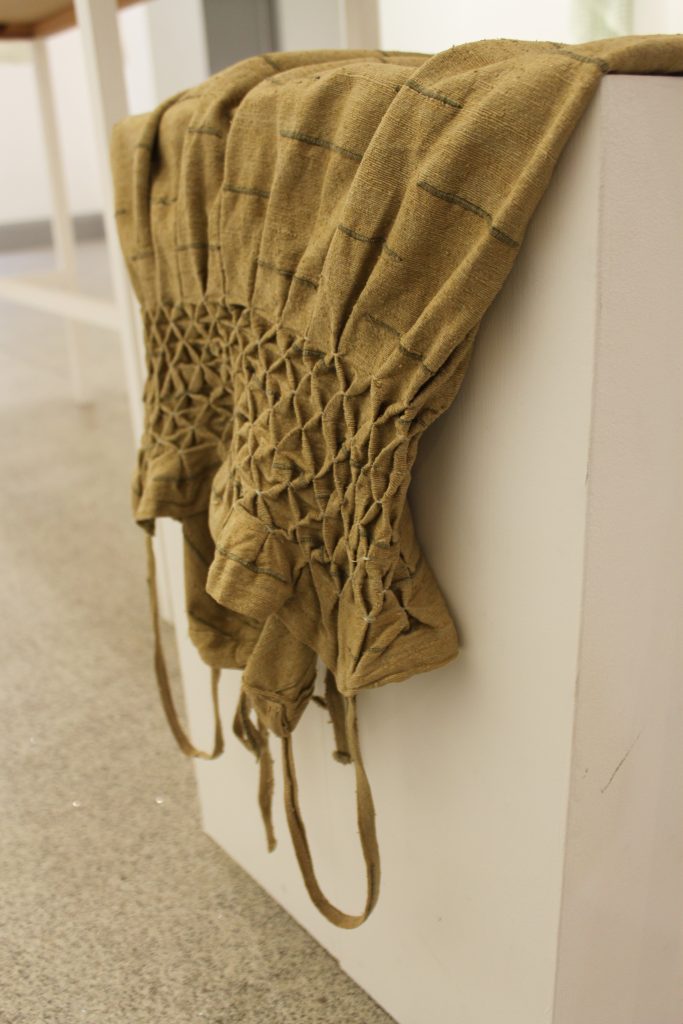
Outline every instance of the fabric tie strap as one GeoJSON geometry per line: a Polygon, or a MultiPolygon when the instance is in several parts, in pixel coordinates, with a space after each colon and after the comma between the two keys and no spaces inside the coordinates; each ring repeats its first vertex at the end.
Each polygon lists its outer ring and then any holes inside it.
{"type": "Polygon", "coordinates": [[[260,722],[259,727],[261,731],[262,744],[259,759],[259,782],[258,801],[265,830],[268,851],[271,852],[277,847],[272,818],[272,805],[274,785],[273,766],[273,761],[270,751],[268,729],[260,722]]]}
{"type": "MultiPolygon", "coordinates": [[[[356,711],[356,699],[342,696],[337,689],[334,675],[328,668],[325,679],[325,703],[333,723],[336,743],[335,760],[355,764],[358,829],[366,867],[367,891],[364,910],[359,915],[350,915],[338,909],[324,895],[317,880],[300,808],[291,734],[282,737],[285,810],[296,856],[307,891],[319,911],[334,925],[348,929],[356,928],[368,918],[378,900],[380,881],[380,859],[376,833],[374,805],[360,750],[356,711]]],[[[146,534],[149,593],[155,644],[154,659],[156,678],[163,708],[170,728],[181,751],[189,757],[213,760],[222,754],[224,746],[218,699],[220,669],[211,668],[211,688],[215,727],[213,751],[203,751],[194,746],[181,725],[174,703],[163,649],[156,579],[156,564],[152,535],[146,534]]],[[[259,761],[259,801],[269,852],[275,848],[276,842],[272,820],[273,762],[269,747],[269,730],[257,715],[257,725],[250,717],[252,707],[247,693],[241,692],[233,723],[233,733],[259,761]]]]}
{"type": "Polygon", "coordinates": [[[152,535],[147,532],[146,537],[149,594],[154,636],[154,658],[155,672],[162,705],[170,728],[179,748],[186,756],[209,760],[213,760],[220,756],[225,748],[220,716],[218,694],[220,670],[215,668],[211,669],[211,691],[214,720],[214,743],[213,750],[209,752],[200,750],[194,746],[181,725],[173,700],[162,643],[156,579],[156,564],[152,535]]]}
{"type": "Polygon", "coordinates": [[[361,756],[358,734],[355,697],[345,698],[337,692],[340,702],[346,704],[345,731],[348,742],[350,759],[355,764],[356,778],[357,816],[361,845],[366,867],[367,881],[367,891],[365,907],[361,914],[351,915],[339,910],[325,897],[316,878],[306,832],[301,815],[291,735],[284,736],[282,740],[285,807],[289,828],[298,862],[307,891],[317,909],[333,924],[339,927],[350,929],[358,927],[368,918],[378,899],[380,883],[380,860],[376,832],[374,806],[371,791],[361,756]]]}

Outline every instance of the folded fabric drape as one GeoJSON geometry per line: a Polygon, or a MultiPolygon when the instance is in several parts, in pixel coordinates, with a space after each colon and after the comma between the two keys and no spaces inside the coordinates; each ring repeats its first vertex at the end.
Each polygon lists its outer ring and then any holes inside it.
{"type": "MultiPolygon", "coordinates": [[[[250,58],[167,100],[150,114],[126,118],[112,132],[112,159],[120,240],[141,309],[146,345],[145,425],[133,490],[134,518],[151,534],[157,517],[172,517],[183,522],[187,608],[191,638],[212,670],[214,706],[221,667],[244,669],[234,731],[262,765],[259,798],[272,848],[270,732],[281,738],[288,823],[308,892],[322,913],[340,927],[356,927],[376,905],[380,872],[373,803],[360,754],[355,706],[358,693],[444,665],[459,653],[456,625],[414,533],[407,494],[420,436],[452,402],[462,384],[480,322],[507,277],[561,151],[605,73],[680,74],[683,70],[682,36],[614,38],[571,47],[549,42],[483,41],[429,55],[350,50],[268,54],[250,58]],[[313,695],[318,658],[327,669],[325,704],[333,721],[337,760],[355,765],[360,837],[367,867],[367,903],[358,915],[345,914],[327,902],[315,879],[297,794],[291,734],[313,695]]],[[[182,750],[193,756],[217,756],[223,748],[219,722],[213,751],[199,752],[184,734],[172,703],[157,629],[156,660],[164,709],[182,750]]]]}

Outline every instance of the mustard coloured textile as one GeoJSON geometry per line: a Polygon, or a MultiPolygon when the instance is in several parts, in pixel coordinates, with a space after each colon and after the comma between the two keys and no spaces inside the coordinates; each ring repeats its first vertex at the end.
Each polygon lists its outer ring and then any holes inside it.
{"type": "MultiPolygon", "coordinates": [[[[682,73],[682,36],[616,38],[572,47],[549,42],[483,41],[431,55],[369,51],[321,51],[265,54],[239,63],[165,102],[150,114],[127,118],[113,129],[112,159],[120,240],[144,320],[148,372],[144,398],[145,422],[133,495],[135,519],[150,533],[157,517],[171,516],[184,524],[188,629],[202,657],[211,667],[215,701],[220,667],[244,669],[233,730],[261,762],[260,802],[272,847],[270,733],[281,737],[288,822],[308,892],[322,912],[340,927],[362,923],[378,899],[379,863],[372,801],[358,746],[356,694],[446,664],[458,654],[457,628],[415,536],[406,497],[422,431],[453,402],[466,372],[478,327],[515,261],[532,213],[548,184],[560,153],[605,73],[682,73]],[[351,916],[330,905],[316,883],[298,801],[291,734],[312,697],[318,657],[327,669],[325,703],[335,728],[337,760],[355,764],[360,835],[367,866],[368,894],[363,912],[351,916]]],[[[172,704],[157,636],[157,672],[169,721],[184,752],[201,756],[184,734],[172,704]]],[[[218,721],[215,749],[202,756],[218,756],[224,743],[218,721]]]]}

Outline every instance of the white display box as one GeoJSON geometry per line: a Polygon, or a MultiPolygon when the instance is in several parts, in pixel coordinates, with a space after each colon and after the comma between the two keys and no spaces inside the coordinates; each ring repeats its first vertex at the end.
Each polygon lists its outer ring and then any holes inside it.
{"type": "MultiPolygon", "coordinates": [[[[447,597],[461,637],[461,655],[443,669],[359,697],[361,741],[377,808],[383,875],[379,905],[365,926],[349,933],[333,928],[312,907],[299,876],[284,818],[278,757],[275,802],[278,849],[268,855],[256,799],[257,767],[235,739],[219,762],[196,764],[205,830],[340,961],[341,966],[402,1024],[683,1024],[683,152],[683,81],[670,76],[607,76],[570,141],[532,223],[514,271],[484,321],[466,380],[452,408],[425,433],[410,494],[419,537],[447,597]]],[[[356,828],[353,771],[332,761],[332,729],[324,711],[311,705],[294,735],[302,806],[322,887],[342,909],[357,913],[364,900],[364,873],[356,828]]],[[[188,643],[177,538],[174,577],[180,648],[190,725],[197,740],[211,736],[208,673],[188,643]]],[[[224,721],[232,721],[240,674],[227,671],[222,696],[224,721]]]]}

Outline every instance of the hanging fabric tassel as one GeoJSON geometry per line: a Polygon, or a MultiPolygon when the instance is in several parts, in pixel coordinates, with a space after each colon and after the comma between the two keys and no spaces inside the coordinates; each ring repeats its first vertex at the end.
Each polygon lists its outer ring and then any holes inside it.
{"type": "Polygon", "coordinates": [[[246,749],[258,759],[261,752],[262,735],[260,727],[255,726],[250,717],[251,705],[247,695],[243,689],[239,697],[233,721],[233,732],[246,749]]]}
{"type": "Polygon", "coordinates": [[[268,728],[259,718],[257,727],[253,722],[250,715],[252,708],[247,694],[243,690],[239,698],[233,722],[233,732],[240,741],[257,759],[259,766],[259,781],[258,800],[266,835],[268,851],[271,852],[277,847],[272,818],[272,804],[274,784],[273,769],[273,760],[270,752],[268,728]]]}
{"type": "Polygon", "coordinates": [[[225,748],[220,716],[218,693],[221,669],[211,668],[211,693],[214,718],[214,743],[213,750],[209,752],[197,749],[186,734],[180,722],[173,700],[162,643],[156,579],[156,565],[152,535],[146,532],[149,595],[154,635],[154,656],[155,672],[162,705],[171,731],[180,749],[186,756],[209,760],[213,760],[220,756],[225,748]]]}
{"type": "Polygon", "coordinates": [[[272,852],[276,846],[276,840],[272,818],[272,806],[274,785],[273,766],[273,761],[270,751],[268,728],[262,723],[258,723],[261,733],[261,750],[259,758],[259,804],[266,834],[268,851],[272,852]]]}

